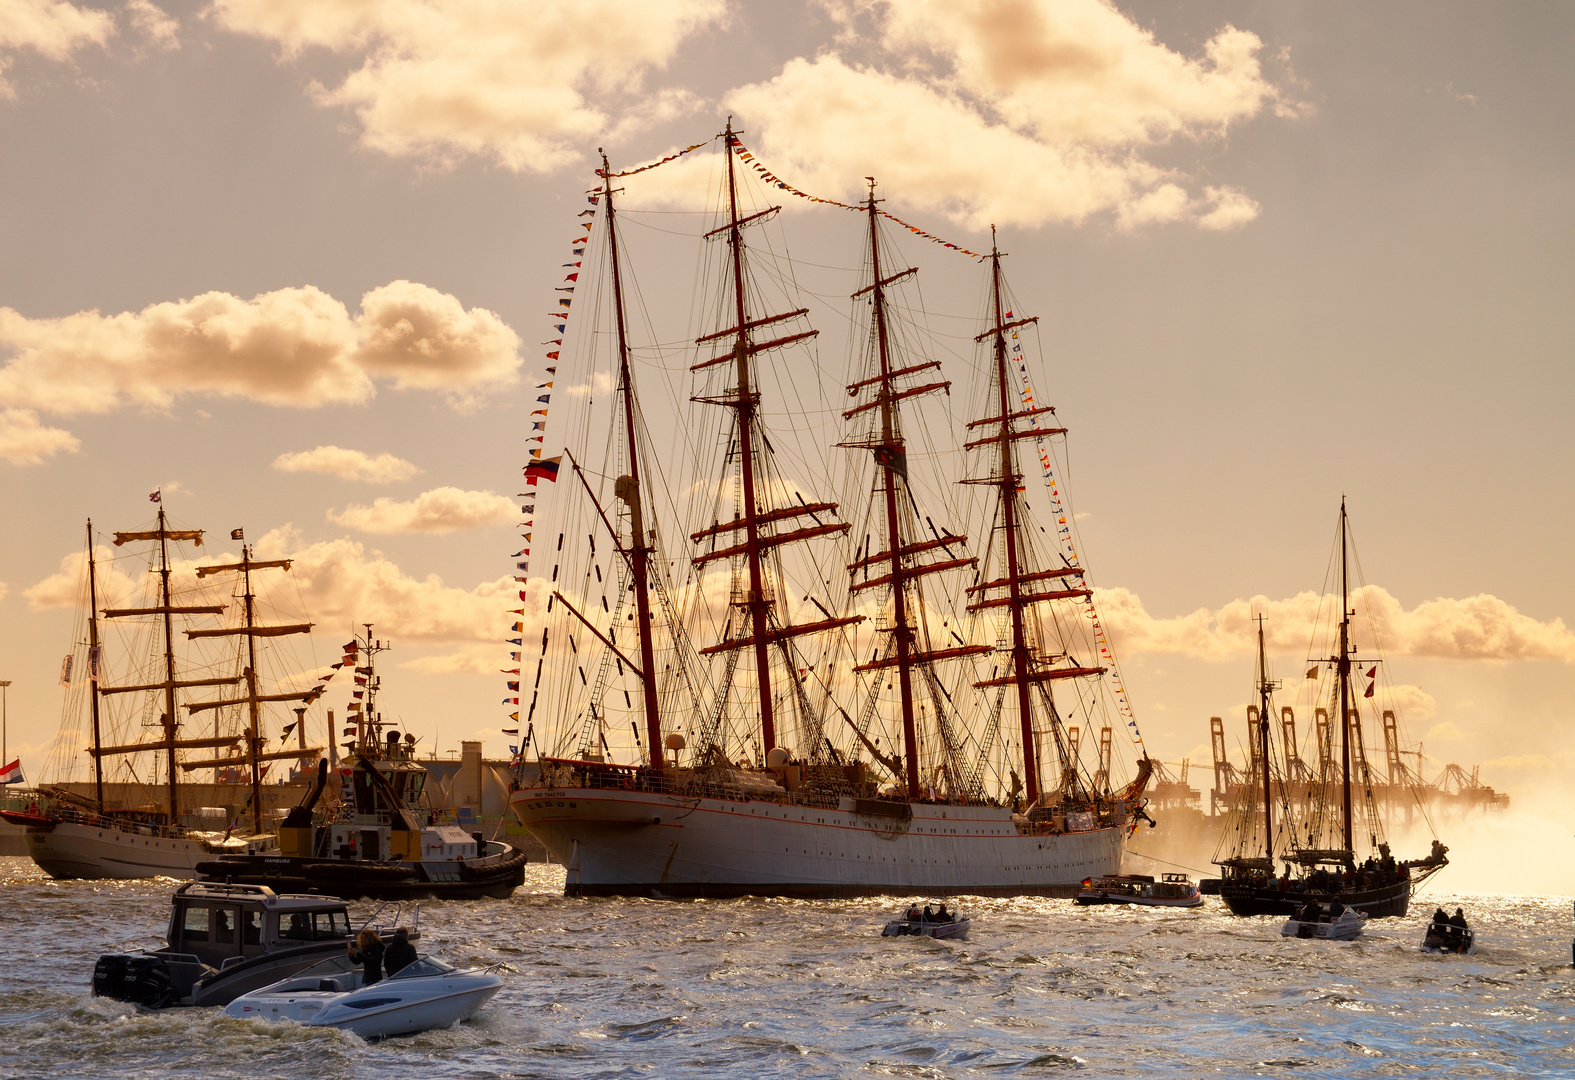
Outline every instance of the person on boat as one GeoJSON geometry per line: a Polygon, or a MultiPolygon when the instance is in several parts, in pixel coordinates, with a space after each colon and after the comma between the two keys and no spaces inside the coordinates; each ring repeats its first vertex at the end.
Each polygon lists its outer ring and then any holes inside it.
{"type": "Polygon", "coordinates": [[[1329,912],[1330,916],[1330,922],[1337,921],[1344,913],[1347,910],[1344,904],[1337,900],[1331,903],[1329,912]]]}
{"type": "Polygon", "coordinates": [[[352,962],[363,964],[363,986],[373,985],[381,980],[385,948],[378,934],[369,927],[362,930],[353,944],[347,942],[347,954],[352,962]]]}
{"type": "Polygon", "coordinates": [[[1463,948],[1469,931],[1469,926],[1461,908],[1457,907],[1455,914],[1448,919],[1449,931],[1449,938],[1452,945],[1457,948],[1463,948]]]}
{"type": "Polygon", "coordinates": [[[938,922],[949,922],[953,921],[953,917],[948,913],[943,901],[939,906],[936,918],[938,922]]]}
{"type": "Polygon", "coordinates": [[[935,916],[930,905],[926,905],[923,912],[923,921],[928,922],[935,921],[935,916]]]}
{"type": "Polygon", "coordinates": [[[921,920],[921,914],[917,905],[911,905],[906,914],[907,921],[916,922],[921,920]]]}
{"type": "Polygon", "coordinates": [[[1319,921],[1321,912],[1317,904],[1312,901],[1308,901],[1300,910],[1297,915],[1297,921],[1303,923],[1314,923],[1319,921]]]}
{"type": "Polygon", "coordinates": [[[409,940],[409,932],[407,927],[397,927],[393,940],[387,947],[383,959],[384,968],[390,977],[417,959],[417,952],[409,940]]]}

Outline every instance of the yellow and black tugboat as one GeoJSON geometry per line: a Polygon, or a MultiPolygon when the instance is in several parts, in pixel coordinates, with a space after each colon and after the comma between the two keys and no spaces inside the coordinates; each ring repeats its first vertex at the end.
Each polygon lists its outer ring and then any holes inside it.
{"type": "Polygon", "coordinates": [[[375,654],[384,650],[368,628],[365,640],[357,643],[356,682],[366,700],[352,708],[354,742],[345,744],[354,761],[338,771],[340,798],[319,808],[331,773],[327,761],[320,762],[317,782],[303,802],[291,810],[280,826],[278,854],[226,856],[197,865],[198,880],[269,886],[277,892],[313,892],[341,897],[393,900],[412,898],[458,899],[507,898],[523,881],[526,854],[506,843],[487,841],[481,833],[470,833],[456,824],[438,822],[433,811],[420,805],[428,771],[414,759],[415,737],[386,729],[375,703],[378,682],[374,667],[375,654]]]}

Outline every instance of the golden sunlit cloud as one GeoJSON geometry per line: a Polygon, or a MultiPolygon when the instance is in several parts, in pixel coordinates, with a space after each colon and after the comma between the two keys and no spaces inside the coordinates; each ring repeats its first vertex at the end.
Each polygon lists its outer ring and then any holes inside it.
{"type": "Polygon", "coordinates": [[[271,465],[278,471],[314,473],[337,476],[342,479],[377,483],[406,480],[422,472],[419,467],[408,461],[386,452],[373,456],[357,450],[342,448],[335,445],[320,445],[310,450],[280,454],[271,465]]]}
{"type": "MultiPolygon", "coordinates": [[[[1487,594],[1459,599],[1437,597],[1408,610],[1382,587],[1368,585],[1352,593],[1352,605],[1365,616],[1353,624],[1361,648],[1371,647],[1368,626],[1377,634],[1381,648],[1389,655],[1480,660],[1557,660],[1575,663],[1575,634],[1558,617],[1544,622],[1523,614],[1506,602],[1487,594]]],[[[1216,609],[1201,608],[1185,615],[1162,619],[1147,612],[1140,598],[1125,588],[1096,589],[1096,600],[1121,654],[1169,653],[1216,661],[1251,657],[1256,647],[1256,614],[1264,614],[1268,647],[1277,652],[1306,653],[1320,612],[1328,612],[1331,600],[1309,591],[1281,601],[1260,597],[1235,600],[1216,609]]]]}
{"type": "Polygon", "coordinates": [[[211,16],[225,29],[279,43],[287,60],[312,47],[360,57],[361,65],[336,86],[311,85],[318,104],[353,109],[362,126],[362,144],[387,154],[446,162],[465,156],[488,157],[518,172],[546,172],[581,160],[586,146],[611,123],[604,107],[591,99],[606,99],[656,120],[691,107],[692,95],[676,90],[643,91],[643,74],[667,63],[685,39],[724,16],[725,0],[583,0],[570,4],[513,5],[477,0],[439,3],[434,0],[215,0],[211,16]]]}
{"type": "Polygon", "coordinates": [[[847,28],[840,51],[791,61],[771,80],[732,90],[726,99],[758,133],[751,141],[769,165],[801,187],[844,198],[857,195],[859,178],[871,173],[907,205],[939,211],[973,229],[993,223],[1029,225],[1079,221],[1109,212],[1120,228],[1189,220],[1211,231],[1239,227],[1257,216],[1259,204],[1235,188],[1217,184],[1189,194],[1182,175],[1145,159],[1144,149],[1178,139],[1211,140],[1268,109],[1291,115],[1297,108],[1261,72],[1259,37],[1227,25],[1204,44],[1202,57],[1184,57],[1103,0],[895,0],[887,5],[827,4],[847,28]],[[861,65],[844,57],[856,48],[873,59],[861,65]]]}
{"type": "Polygon", "coordinates": [[[340,511],[328,511],[329,520],[346,527],[373,534],[425,533],[441,534],[464,530],[509,525],[519,518],[519,509],[513,500],[490,491],[471,491],[450,487],[440,487],[422,493],[412,500],[401,501],[380,497],[371,506],[351,505],[340,511]]]}
{"type": "Polygon", "coordinates": [[[518,336],[495,313],[479,308],[466,309],[455,297],[410,281],[396,281],[364,294],[361,312],[353,318],[343,304],[315,287],[286,288],[245,300],[219,291],[108,316],[92,310],[54,319],[32,319],[0,306],[0,349],[12,354],[0,368],[0,406],[5,406],[13,460],[30,460],[76,446],[69,433],[38,428],[35,411],[58,415],[99,414],[133,406],[167,408],[189,395],[241,398],[277,406],[309,407],[363,403],[375,396],[377,380],[390,381],[396,389],[443,390],[457,407],[472,404],[477,389],[512,384],[520,364],[518,336]]]}
{"type": "Polygon", "coordinates": [[[81,441],[65,430],[43,426],[36,412],[27,409],[0,409],[0,459],[16,465],[36,465],[61,452],[78,452],[81,441]]]}

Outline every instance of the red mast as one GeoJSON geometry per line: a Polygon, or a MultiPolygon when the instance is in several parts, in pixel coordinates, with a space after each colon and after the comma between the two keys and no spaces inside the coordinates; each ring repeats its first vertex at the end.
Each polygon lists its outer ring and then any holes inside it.
{"type": "Polygon", "coordinates": [[[759,502],[755,424],[761,397],[752,384],[750,358],[761,352],[782,347],[814,337],[819,332],[813,329],[763,341],[753,340],[751,331],[807,314],[806,308],[750,320],[746,301],[742,227],[765,220],[781,208],[775,207],[740,218],[734,157],[736,142],[730,119],[724,133],[728,189],[728,223],[707,236],[727,235],[736,325],[698,339],[698,345],[732,337],[732,350],[691,366],[693,372],[731,363],[735,366],[736,387],[726,396],[694,399],[733,408],[737,416],[743,505],[741,516],[733,522],[717,524],[690,535],[695,543],[742,530],[743,543],[711,550],[693,559],[696,564],[743,555],[748,570],[748,589],[744,604],[749,613],[750,631],[747,636],[734,638],[700,650],[703,655],[751,647],[755,655],[763,753],[778,745],[771,686],[770,647],[802,635],[855,624],[864,617],[830,618],[814,623],[785,626],[772,626],[773,597],[768,593],[763,559],[767,551],[784,543],[848,531],[847,523],[818,524],[782,533],[765,533],[763,527],[798,516],[834,512],[836,504],[821,503],[762,510],[759,502]]]}
{"type": "Polygon", "coordinates": [[[968,448],[993,445],[997,448],[997,473],[989,478],[963,482],[985,483],[998,487],[1005,547],[1005,576],[969,588],[973,595],[1004,588],[1006,594],[969,603],[969,612],[1004,606],[1009,609],[1011,628],[1011,674],[973,684],[977,688],[1015,685],[1020,719],[1026,791],[1030,807],[1040,798],[1037,748],[1034,737],[1030,683],[1101,674],[1104,667],[1035,668],[1028,642],[1025,616],[1028,605],[1050,600],[1088,597],[1091,593],[1085,586],[1037,591],[1024,587],[1049,580],[1083,577],[1081,568],[1074,567],[1026,573],[1022,565],[1019,494],[1023,477],[1018,466],[1015,445],[1018,440],[1064,433],[1065,428],[1015,430],[1014,421],[1053,412],[1049,407],[1014,410],[1009,393],[1007,332],[1017,327],[1037,322],[1037,317],[1009,320],[1002,301],[1001,254],[994,242],[992,226],[991,282],[993,326],[975,340],[992,339],[998,415],[972,422],[970,428],[998,425],[999,430],[966,444],[968,448]]]}
{"type": "MultiPolygon", "coordinates": [[[[856,672],[895,665],[897,672],[905,755],[905,778],[909,798],[918,797],[920,783],[918,743],[913,701],[912,667],[917,662],[990,651],[985,645],[925,654],[915,654],[915,629],[908,618],[908,590],[917,577],[946,569],[976,565],[976,558],[953,559],[910,568],[903,558],[941,545],[933,544],[905,545],[899,511],[898,480],[907,478],[905,441],[901,433],[896,402],[902,399],[950,387],[949,381],[898,390],[894,379],[940,366],[932,361],[894,370],[891,366],[885,288],[916,272],[912,267],[883,278],[880,260],[878,224],[874,179],[869,177],[870,191],[866,206],[873,284],[854,294],[854,299],[869,292],[872,301],[877,364],[877,377],[847,387],[851,396],[870,386],[878,387],[873,400],[843,413],[847,419],[874,407],[879,411],[879,433],[868,443],[847,444],[873,450],[879,468],[884,502],[888,551],[859,560],[848,568],[851,573],[884,559],[889,566],[885,577],[853,581],[852,590],[888,585],[892,588],[894,656],[855,667],[856,672]]],[[[967,538],[954,537],[958,544],[967,538]]]]}

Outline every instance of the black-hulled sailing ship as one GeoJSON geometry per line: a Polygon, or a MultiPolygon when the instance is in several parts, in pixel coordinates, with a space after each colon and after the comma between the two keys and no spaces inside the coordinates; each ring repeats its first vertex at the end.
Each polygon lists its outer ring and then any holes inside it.
{"type": "Polygon", "coordinates": [[[25,825],[28,853],[40,867],[56,878],[190,877],[198,863],[221,854],[273,849],[276,838],[264,826],[261,787],[269,763],[285,759],[313,762],[323,748],[302,745],[288,751],[267,751],[266,707],[282,702],[312,703],[323,691],[266,687],[260,673],[258,641],[308,633],[311,623],[270,624],[259,621],[253,573],[289,569],[290,560],[256,560],[246,545],[239,561],[195,566],[195,585],[177,588],[173,583],[184,545],[202,546],[203,530],[172,527],[161,502],[154,529],[115,532],[112,544],[151,543],[150,575],[156,584],[152,595],[136,607],[100,607],[96,552],[91,520],[86,528],[84,636],[76,641],[61,674],[68,691],[61,746],[69,746],[82,718],[72,715],[85,697],[94,795],[85,798],[61,786],[45,786],[35,808],[2,812],[9,821],[25,825]],[[235,821],[223,830],[202,830],[187,824],[183,781],[200,768],[250,791],[235,821]],[[114,807],[106,797],[106,762],[122,762],[129,777],[163,772],[162,800],[132,807],[114,807]],[[217,620],[229,607],[201,589],[202,578],[235,574],[241,618],[228,626],[217,620]],[[101,622],[141,622],[123,655],[112,655],[101,633],[101,622]],[[242,643],[236,653],[203,659],[191,653],[192,643],[206,639],[242,643]],[[212,735],[192,731],[197,716],[213,717],[212,735]],[[221,698],[191,698],[187,692],[218,687],[221,698]]]}
{"type": "Polygon", "coordinates": [[[1383,820],[1373,802],[1371,777],[1352,677],[1364,662],[1373,664],[1368,675],[1376,686],[1378,660],[1360,661],[1352,634],[1349,577],[1349,523],[1343,498],[1339,521],[1340,615],[1333,653],[1316,662],[1309,679],[1323,671],[1334,675],[1328,710],[1318,709],[1318,716],[1336,718],[1338,729],[1325,721],[1318,726],[1322,771],[1307,799],[1291,800],[1285,785],[1300,781],[1290,745],[1277,768],[1270,732],[1273,693],[1280,685],[1269,678],[1261,615],[1259,619],[1254,742],[1250,749],[1250,796],[1228,816],[1222,845],[1229,845],[1229,855],[1216,860],[1223,873],[1219,894],[1235,915],[1292,915],[1311,899],[1325,904],[1337,901],[1373,917],[1404,916],[1415,889],[1447,864],[1447,848],[1435,838],[1426,858],[1396,861],[1383,831],[1383,820]],[[1292,820],[1292,803],[1308,807],[1304,821],[1292,820]],[[1328,744],[1338,733],[1339,763],[1328,744]],[[1365,839],[1367,852],[1361,860],[1356,840],[1365,839]],[[1274,872],[1277,859],[1285,867],[1279,875],[1274,872]]]}
{"type": "Polygon", "coordinates": [[[374,659],[387,648],[367,624],[364,637],[348,648],[362,696],[349,715],[348,769],[334,775],[340,789],[330,792],[328,761],[320,761],[316,783],[279,825],[277,851],[227,855],[197,864],[198,880],[270,887],[277,892],[311,892],[351,899],[452,899],[507,898],[523,881],[526,855],[506,843],[489,840],[437,815],[423,800],[428,771],[415,759],[416,736],[394,730],[376,706],[380,683],[374,659]]]}
{"type": "MultiPolygon", "coordinates": [[[[922,328],[898,327],[892,293],[916,271],[890,268],[873,183],[866,205],[866,283],[851,299],[867,312],[865,340],[851,361],[841,446],[852,451],[846,492],[858,511],[846,521],[824,493],[806,498],[767,427],[766,361],[815,337],[804,307],[764,308],[744,236],[780,209],[744,210],[736,162],[743,152],[730,125],[724,134],[723,221],[710,233],[722,286],[712,306],[723,326],[698,337],[690,401],[722,410],[718,480],[672,477],[706,500],[689,512],[687,578],[672,581],[655,510],[668,494],[651,463],[681,461],[681,446],[654,450],[633,382],[616,186],[604,157],[598,192],[607,239],[604,271],[612,301],[616,399],[605,422],[585,420],[583,437],[607,442],[607,464],[588,469],[569,450],[577,488],[557,544],[546,623],[540,627],[541,653],[525,719],[539,736],[532,770],[522,758],[510,802],[515,815],[566,865],[568,894],[696,895],[1073,894],[1085,878],[1117,873],[1150,767],[1145,755],[1131,784],[1112,790],[1107,756],[1099,773],[1080,767],[1053,689],[1064,680],[1097,697],[1107,668],[1069,636],[1091,594],[1080,565],[1063,555],[1052,563],[1036,547],[1018,447],[1065,433],[1039,424],[1053,409],[1025,404],[1015,380],[1018,331],[1036,320],[1014,317],[1005,301],[1000,252],[990,254],[990,305],[979,343],[988,388],[965,439],[982,475],[944,477],[927,496],[918,470],[946,454],[911,454],[903,409],[950,387],[924,349],[922,328]],[[938,517],[946,492],[983,490],[988,537],[980,557],[938,517]],[[817,571],[794,580],[788,568],[795,557],[817,571]],[[634,744],[612,749],[626,723],[634,744]]],[[[791,381],[808,395],[817,392],[800,364],[791,381]]]]}

